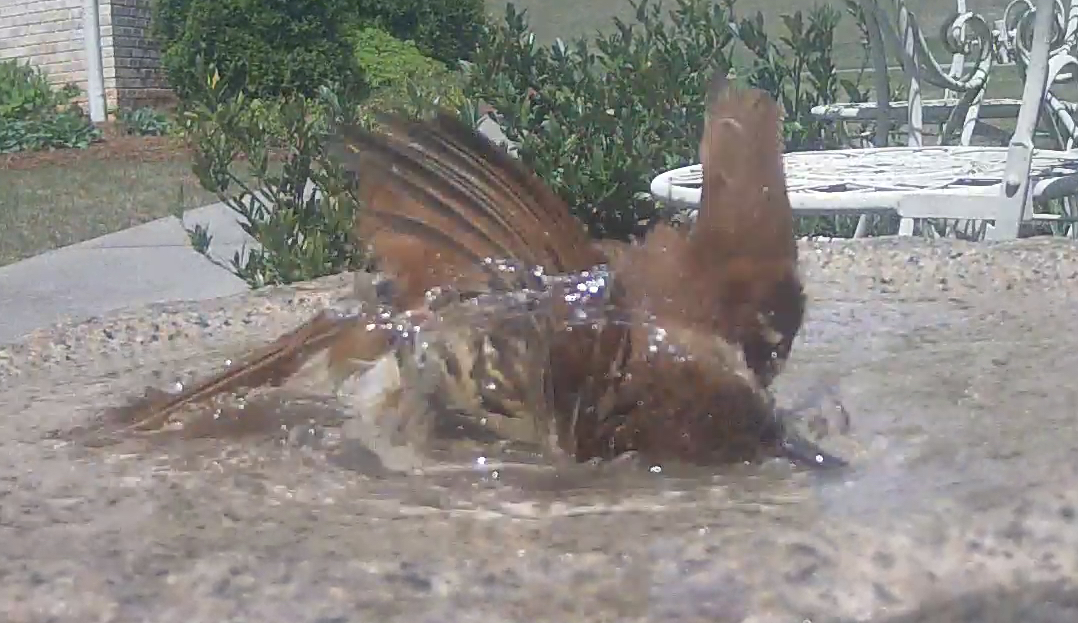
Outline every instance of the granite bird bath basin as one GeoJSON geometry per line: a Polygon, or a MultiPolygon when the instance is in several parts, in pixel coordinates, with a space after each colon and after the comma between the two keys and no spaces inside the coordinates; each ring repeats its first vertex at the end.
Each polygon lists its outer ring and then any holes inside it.
{"type": "Polygon", "coordinates": [[[98,448],[64,434],[143,387],[203,371],[301,321],[348,285],[343,278],[201,304],[138,310],[37,333],[0,351],[0,501],[0,618],[12,621],[570,621],[1078,621],[1078,401],[1078,338],[1072,328],[1078,304],[1078,246],[1058,240],[986,245],[887,239],[801,245],[810,304],[808,321],[778,391],[789,402],[821,382],[833,385],[852,418],[853,465],[841,472],[799,473],[776,465],[717,474],[585,468],[563,471],[472,464],[426,477],[394,476],[350,440],[346,415],[316,406],[287,405],[247,428],[152,443],[134,439],[98,448]]]}

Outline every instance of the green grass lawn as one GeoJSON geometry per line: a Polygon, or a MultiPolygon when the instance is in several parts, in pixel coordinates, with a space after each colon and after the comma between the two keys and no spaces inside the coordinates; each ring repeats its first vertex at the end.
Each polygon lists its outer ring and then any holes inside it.
{"type": "MultiPolygon", "coordinates": [[[[512,3],[519,9],[527,9],[530,23],[540,41],[549,42],[558,37],[565,39],[610,28],[612,17],[631,19],[633,12],[628,0],[517,0],[512,3]]],[[[764,15],[766,25],[776,23],[781,14],[810,10],[819,0],[737,0],[734,5],[735,14],[746,16],[759,11],[764,15]]],[[[957,10],[955,0],[908,0],[908,6],[917,16],[925,31],[926,38],[937,38],[936,26],[957,10]]],[[[858,35],[853,19],[845,18],[836,36],[836,62],[841,66],[854,66],[860,62],[863,51],[858,41],[858,35]]],[[[1000,17],[1009,0],[967,0],[967,7],[993,20],[1000,17]]],[[[496,16],[504,15],[505,1],[489,0],[489,9],[496,16]]],[[[673,8],[677,3],[673,0],[663,0],[664,9],[673,8]]],[[[831,4],[837,9],[845,11],[842,0],[835,0],[831,4]]]]}
{"type": "Polygon", "coordinates": [[[81,159],[77,162],[49,164],[25,170],[0,169],[0,266],[43,252],[134,226],[171,214],[179,204],[188,209],[216,201],[214,196],[201,190],[191,171],[188,158],[180,158],[160,161],[81,159]]]}
{"type": "MultiPolygon", "coordinates": [[[[614,17],[631,21],[634,13],[629,0],[516,0],[512,3],[519,9],[526,9],[531,27],[540,42],[548,43],[559,37],[566,39],[610,29],[614,17]]],[[[866,57],[853,17],[845,12],[843,0],[833,0],[829,3],[843,13],[835,41],[834,60],[844,77],[852,79],[856,75],[848,72],[861,67],[866,57]]],[[[955,0],[908,0],[908,5],[918,18],[930,46],[935,52],[937,61],[946,68],[950,62],[950,55],[944,52],[938,40],[938,26],[956,11],[955,0]]],[[[758,11],[763,13],[766,23],[777,29],[782,14],[809,10],[821,0],[736,0],[733,11],[739,16],[747,16],[758,11]]],[[[993,69],[988,97],[1020,97],[1021,82],[1014,67],[999,67],[993,69]]],[[[967,0],[968,8],[978,12],[990,21],[1001,17],[1009,0],[967,0]]],[[[505,1],[488,0],[489,11],[498,18],[504,14],[505,1]]],[[[871,89],[871,71],[865,71],[861,86],[871,89]]],[[[899,84],[905,78],[897,71],[892,73],[892,85],[899,84]]],[[[928,87],[925,97],[939,97],[941,90],[928,87]]],[[[664,11],[676,6],[676,0],[662,0],[664,11]]],[[[739,60],[745,57],[735,51],[735,55],[739,60]]]]}

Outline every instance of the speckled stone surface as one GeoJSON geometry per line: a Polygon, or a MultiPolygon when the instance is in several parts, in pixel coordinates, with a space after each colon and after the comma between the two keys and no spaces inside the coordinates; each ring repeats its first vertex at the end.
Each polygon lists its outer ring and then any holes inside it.
{"type": "Polygon", "coordinates": [[[1078,366],[1078,244],[1042,239],[996,244],[882,239],[801,244],[812,308],[779,393],[791,399],[822,381],[835,386],[853,419],[854,464],[841,474],[796,474],[777,466],[722,474],[468,469],[435,477],[389,477],[366,463],[329,455],[337,425],[319,421],[309,437],[275,429],[238,438],[138,441],[93,448],[63,435],[149,385],[163,386],[209,370],[301,322],[348,290],[347,277],[208,302],[125,311],[103,319],[41,330],[0,352],[0,621],[320,622],[363,621],[507,621],[998,622],[1073,623],[1078,615],[1078,386],[1073,380],[1078,366]]]}

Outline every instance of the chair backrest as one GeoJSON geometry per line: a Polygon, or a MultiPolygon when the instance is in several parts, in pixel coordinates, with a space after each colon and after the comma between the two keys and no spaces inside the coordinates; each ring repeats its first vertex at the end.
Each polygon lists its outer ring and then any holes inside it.
{"type": "MultiPolygon", "coordinates": [[[[1045,114],[1041,124],[1050,134],[1058,148],[1068,150],[1073,149],[1078,138],[1078,125],[1075,121],[1078,104],[1065,100],[1053,91],[1065,85],[1078,83],[1078,0],[1073,0],[1065,7],[1063,0],[1055,0],[1053,17],[1054,29],[1049,51],[1047,89],[1044,98],[1045,114]]],[[[1030,63],[1029,42],[1031,38],[1031,23],[1026,18],[1033,5],[1032,0],[1012,0],[1006,9],[1002,21],[1002,37],[1015,62],[1023,79],[1027,76],[1030,63]]]]}
{"type": "Polygon", "coordinates": [[[1003,178],[1001,202],[994,227],[989,232],[988,237],[994,239],[1011,239],[1017,237],[1019,227],[1025,218],[1031,193],[1030,175],[1034,145],[1034,133],[1042,111],[1050,93],[1049,86],[1053,81],[1052,75],[1060,75],[1065,67],[1078,67],[1078,63],[1071,54],[1054,51],[1065,30],[1058,27],[1064,14],[1060,0],[1036,0],[1035,6],[1027,3],[1027,9],[1018,21],[1014,41],[1021,58],[1020,67],[1024,67],[1023,96],[1014,133],[1010,141],[1003,178]]]}
{"type": "MultiPolygon", "coordinates": [[[[1064,101],[1053,94],[1050,87],[1078,79],[1078,60],[1072,53],[1078,41],[1078,0],[1070,0],[1070,9],[1065,8],[1063,0],[1014,0],[1007,9],[1003,22],[1003,33],[993,31],[986,19],[969,11],[962,11],[941,29],[944,47],[952,56],[961,53],[966,64],[945,74],[928,47],[917,20],[907,7],[906,0],[859,0],[865,13],[877,96],[877,145],[886,146],[890,130],[889,91],[887,68],[888,50],[897,56],[911,85],[909,96],[909,145],[922,145],[921,84],[927,84],[955,92],[959,97],[947,120],[942,139],[961,122],[961,142],[966,144],[975,126],[991,69],[1002,40],[1011,50],[1024,84],[1014,132],[1010,138],[1001,199],[995,226],[989,229],[989,238],[1003,239],[1016,237],[1019,225],[1025,220],[1031,192],[1029,177],[1031,168],[1035,131],[1039,120],[1056,128],[1060,147],[1072,148],[1076,137],[1074,118],[1078,105],[1064,101]]],[[[960,3],[957,9],[969,8],[960,3]]]]}
{"type": "Polygon", "coordinates": [[[923,88],[928,85],[943,89],[945,97],[955,101],[940,136],[940,144],[969,144],[975,130],[990,71],[996,58],[998,34],[984,17],[968,9],[967,0],[956,0],[956,13],[935,32],[941,33],[944,50],[951,54],[950,65],[944,68],[928,45],[921,23],[904,0],[859,0],[866,18],[879,116],[877,120],[875,145],[886,146],[891,132],[889,105],[891,98],[887,59],[896,58],[908,84],[907,144],[911,146],[922,146],[924,141],[923,88]]]}

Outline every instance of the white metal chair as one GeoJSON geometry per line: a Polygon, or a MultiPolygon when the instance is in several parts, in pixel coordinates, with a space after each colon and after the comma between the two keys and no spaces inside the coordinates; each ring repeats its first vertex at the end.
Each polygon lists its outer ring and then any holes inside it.
{"type": "MultiPolygon", "coordinates": [[[[869,142],[863,134],[852,147],[888,147],[891,130],[900,125],[906,130],[906,145],[913,147],[924,146],[925,123],[940,127],[936,145],[971,145],[975,132],[989,135],[1002,145],[1007,144],[1008,134],[985,121],[1016,119],[1021,103],[1021,99],[1007,98],[984,99],[994,63],[1012,59],[1011,48],[1003,20],[996,22],[994,31],[983,17],[969,10],[966,0],[956,0],[956,13],[938,29],[944,49],[952,53],[950,69],[946,73],[928,45],[917,18],[909,10],[905,0],[893,0],[894,15],[887,14],[879,3],[874,4],[876,12],[863,12],[869,37],[881,43],[870,48],[877,92],[875,100],[864,102],[840,102],[815,106],[811,112],[816,118],[833,123],[846,130],[849,123],[876,122],[875,138],[869,142]],[[882,79],[888,66],[886,50],[888,46],[898,61],[908,88],[906,101],[892,101],[889,80],[882,79]],[[923,100],[923,89],[926,85],[944,89],[942,98],[923,100]]],[[[900,235],[911,235],[914,230],[914,219],[905,218],[901,220],[900,235]]],[[[867,215],[861,215],[854,237],[861,237],[867,233],[867,215]]],[[[950,226],[968,229],[971,223],[950,219],[942,225],[945,233],[950,226]]],[[[925,233],[936,232],[933,227],[922,228],[925,233]]]]}
{"type": "MultiPolygon", "coordinates": [[[[1048,86],[1077,74],[1078,62],[1062,44],[1065,11],[1059,0],[1036,0],[1036,5],[1020,0],[1029,10],[1019,11],[1013,34],[1025,80],[1022,100],[1017,112],[1017,126],[1007,147],[956,145],[882,147],[785,154],[790,199],[799,215],[855,215],[875,213],[897,213],[905,219],[959,219],[996,222],[986,230],[988,239],[1016,238],[1031,199],[1036,203],[1078,195],[1078,152],[1034,149],[1033,138],[1041,110],[1066,111],[1067,105],[1053,106],[1048,86]]],[[[651,192],[657,200],[688,209],[700,205],[701,172],[699,164],[661,173],[652,181],[651,192]]],[[[897,42],[894,32],[880,23],[884,14],[877,0],[860,0],[867,18],[878,93],[887,93],[885,45],[897,42]]],[[[877,116],[877,137],[888,135],[890,114],[877,116]]],[[[962,98],[972,109],[983,95],[967,87],[962,98]]],[[[967,16],[964,24],[985,23],[967,16]]],[[[1055,216],[1030,214],[1028,218],[1047,218],[1055,216]]],[[[908,16],[906,24],[917,24],[908,16]]]]}
{"type": "MultiPolygon", "coordinates": [[[[1073,72],[1074,66],[1066,57],[1074,57],[1078,46],[1078,2],[1072,1],[1068,10],[1064,9],[1062,0],[1056,0],[1055,22],[1056,30],[1049,52],[1049,58],[1061,57],[1050,69],[1045,101],[1049,114],[1043,118],[1054,142],[1063,149],[1070,150],[1075,147],[1076,130],[1075,115],[1078,111],[1078,103],[1067,101],[1056,95],[1051,88],[1056,85],[1074,84],[1078,78],[1073,72]]],[[[1006,25],[1004,40],[1011,42],[1016,63],[1024,77],[1030,64],[1030,50],[1023,46],[1024,38],[1019,37],[1019,31],[1026,13],[1031,7],[1031,0],[1013,0],[1007,7],[1003,21],[1006,25]]]]}
{"type": "MultiPolygon", "coordinates": [[[[991,68],[1007,50],[1006,30],[993,29],[983,17],[967,9],[966,0],[957,0],[957,12],[939,29],[944,49],[952,53],[950,69],[945,71],[928,46],[919,22],[903,0],[893,0],[894,15],[888,14],[878,2],[873,4],[874,10],[864,12],[869,38],[883,44],[870,46],[870,55],[875,77],[876,99],[868,102],[840,102],[815,106],[811,112],[817,118],[839,124],[877,122],[876,138],[871,146],[886,148],[889,130],[898,125],[906,125],[908,146],[923,146],[924,123],[942,125],[938,143],[969,145],[976,129],[993,129],[982,121],[997,119],[1014,119],[1021,104],[1021,99],[1006,98],[984,99],[991,68]],[[886,48],[890,48],[905,75],[908,92],[907,101],[891,101],[891,91],[886,70],[888,65],[886,48]],[[944,89],[943,98],[923,100],[923,89],[926,85],[944,89]]],[[[1001,136],[1001,143],[1006,144],[1006,136],[1001,136]]]]}

